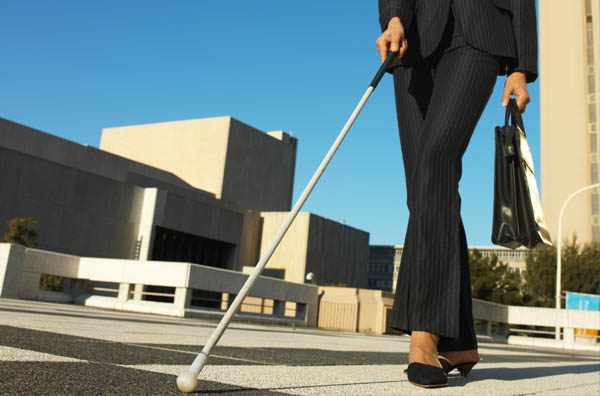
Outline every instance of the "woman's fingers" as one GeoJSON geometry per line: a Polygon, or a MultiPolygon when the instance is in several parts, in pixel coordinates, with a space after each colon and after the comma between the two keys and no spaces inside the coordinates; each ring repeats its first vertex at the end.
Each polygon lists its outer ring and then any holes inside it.
{"type": "Polygon", "coordinates": [[[402,58],[406,52],[408,48],[408,43],[406,39],[404,38],[402,41],[402,45],[401,45],[399,53],[398,58],[402,58]]]}
{"type": "Polygon", "coordinates": [[[526,91],[525,93],[522,92],[517,92],[516,97],[517,105],[521,113],[524,113],[526,109],[527,104],[531,101],[526,91]]]}
{"type": "Polygon", "coordinates": [[[404,28],[398,17],[394,17],[389,22],[387,28],[376,41],[376,44],[381,57],[382,63],[386,58],[389,51],[394,52],[399,52],[399,58],[403,55],[407,48],[407,44],[404,35],[404,28]]]}
{"type": "Polygon", "coordinates": [[[377,47],[381,57],[382,62],[386,59],[388,51],[388,43],[385,39],[383,35],[376,40],[377,47]]]}
{"type": "MultiPolygon", "coordinates": [[[[389,51],[394,52],[399,52],[401,48],[400,46],[401,36],[398,32],[391,32],[385,31],[376,41],[377,47],[379,52],[381,56],[382,62],[386,59],[389,51]]],[[[404,45],[405,39],[403,43],[404,45]]]]}
{"type": "Polygon", "coordinates": [[[506,80],[505,85],[504,91],[502,99],[502,106],[507,106],[511,95],[514,95],[516,98],[517,105],[521,113],[525,112],[527,104],[531,101],[528,92],[525,74],[522,72],[514,72],[508,76],[506,80]]]}

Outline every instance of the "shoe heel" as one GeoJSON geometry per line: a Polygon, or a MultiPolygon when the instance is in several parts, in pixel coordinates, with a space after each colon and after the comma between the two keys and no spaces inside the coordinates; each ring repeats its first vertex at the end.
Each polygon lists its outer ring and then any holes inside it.
{"type": "Polygon", "coordinates": [[[468,363],[460,365],[459,364],[456,368],[459,370],[460,374],[464,377],[467,377],[469,373],[475,364],[476,363],[468,363]]]}

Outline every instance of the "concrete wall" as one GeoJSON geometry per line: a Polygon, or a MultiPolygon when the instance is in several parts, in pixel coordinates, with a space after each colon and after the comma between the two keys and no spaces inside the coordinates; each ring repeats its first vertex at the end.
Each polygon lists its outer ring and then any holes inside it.
{"type": "Polygon", "coordinates": [[[215,200],[211,202],[168,192],[164,192],[164,199],[157,211],[155,219],[155,225],[219,241],[239,245],[241,237],[245,210],[234,210],[228,207],[219,205],[219,201],[215,200]]]}
{"type": "Polygon", "coordinates": [[[257,263],[259,258],[260,240],[261,219],[260,212],[254,211],[249,211],[244,214],[244,219],[241,238],[239,246],[239,254],[237,267],[235,269],[242,272],[243,267],[248,267],[253,266],[257,263]]]}
{"type": "Polygon", "coordinates": [[[306,266],[306,272],[312,272],[316,277],[320,285],[335,284],[342,284],[349,287],[367,288],[367,268],[369,253],[369,233],[313,214],[311,214],[310,219],[306,266]]]}
{"type": "Polygon", "coordinates": [[[393,304],[393,293],[377,290],[369,290],[356,288],[338,287],[325,287],[319,286],[320,302],[319,306],[318,327],[326,329],[377,334],[384,334],[388,329],[387,319],[393,304]]]}
{"type": "Polygon", "coordinates": [[[37,220],[38,244],[40,248],[72,254],[84,254],[92,256],[129,258],[133,255],[138,228],[143,193],[144,189],[43,159],[0,147],[0,168],[3,178],[0,188],[0,217],[2,234],[6,228],[5,221],[15,217],[30,217],[37,220]]]}
{"type": "Polygon", "coordinates": [[[266,134],[232,118],[230,124],[227,154],[221,197],[225,200],[238,203],[248,208],[264,211],[289,211],[291,206],[295,166],[297,140],[282,132],[274,132],[266,134]]]}
{"type": "MultiPolygon", "coordinates": [[[[592,157],[591,150],[591,134],[588,116],[588,69],[586,57],[586,24],[584,0],[573,1],[568,3],[552,0],[539,0],[540,92],[541,142],[541,196],[546,223],[553,239],[557,236],[558,218],[561,206],[567,197],[576,190],[592,183],[591,176],[592,157]]],[[[564,215],[562,235],[571,237],[576,231],[579,241],[592,241],[592,232],[591,193],[582,193],[571,201],[564,215]]],[[[593,67],[596,71],[596,89],[600,89],[600,55],[598,51],[600,40],[598,1],[592,1],[595,10],[593,17],[595,48],[595,61],[593,67]]],[[[595,104],[597,117],[600,117],[599,101],[595,104]]]]}
{"type": "Polygon", "coordinates": [[[99,148],[148,165],[171,172],[194,187],[211,192],[218,198],[246,208],[258,210],[289,210],[291,204],[296,148],[296,140],[283,133],[275,133],[271,136],[229,117],[210,118],[110,128],[104,128],[99,148]]]}
{"type": "MultiPolygon", "coordinates": [[[[302,212],[297,215],[295,220],[274,253],[266,267],[268,269],[278,269],[286,271],[284,279],[291,282],[304,283],[307,259],[310,213],[302,212]]],[[[263,212],[261,215],[262,223],[260,235],[260,256],[262,256],[275,236],[280,227],[288,216],[288,212],[263,212]]]]}
{"type": "Polygon", "coordinates": [[[186,192],[210,197],[215,195],[194,188],[170,172],[165,171],[106,152],[94,147],[83,145],[0,118],[0,147],[8,149],[72,168],[91,174],[122,182],[144,187],[156,187],[184,193],[186,192]]]}
{"type": "Polygon", "coordinates": [[[217,198],[221,198],[222,187],[229,133],[230,117],[218,117],[213,118],[168,122],[109,128],[103,128],[100,145],[100,149],[146,164],[153,167],[171,172],[194,187],[214,193],[217,198]]]}

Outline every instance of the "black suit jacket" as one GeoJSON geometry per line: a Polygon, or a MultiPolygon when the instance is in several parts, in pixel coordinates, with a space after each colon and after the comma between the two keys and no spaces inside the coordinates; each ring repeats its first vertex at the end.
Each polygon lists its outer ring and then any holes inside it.
{"type": "Polygon", "coordinates": [[[461,28],[466,42],[474,48],[504,59],[502,74],[509,74],[514,70],[524,71],[527,75],[527,81],[532,83],[537,77],[537,40],[535,0],[379,0],[380,23],[383,32],[392,17],[399,17],[405,29],[408,42],[408,50],[401,63],[408,64],[418,61],[432,54],[438,46],[442,38],[453,2],[454,17],[461,28]]]}

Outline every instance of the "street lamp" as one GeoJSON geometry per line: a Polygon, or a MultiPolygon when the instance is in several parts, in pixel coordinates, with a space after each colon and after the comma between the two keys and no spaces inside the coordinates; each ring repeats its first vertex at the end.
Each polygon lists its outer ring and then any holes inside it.
{"type": "MultiPolygon", "coordinates": [[[[561,209],[559,214],[558,227],[557,258],[556,291],[555,299],[556,303],[556,309],[561,309],[561,266],[562,240],[561,236],[562,224],[562,217],[567,205],[572,198],[576,195],[587,190],[595,188],[600,187],[600,183],[596,183],[579,189],[571,194],[564,202],[561,209]]],[[[560,341],[560,327],[556,327],[556,339],[560,341]]]]}

